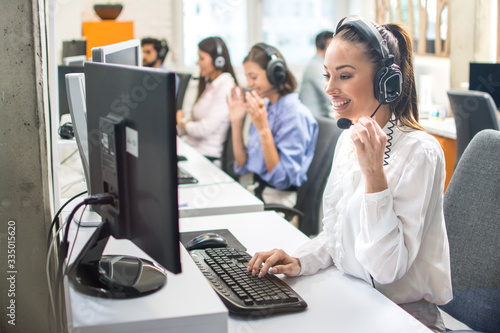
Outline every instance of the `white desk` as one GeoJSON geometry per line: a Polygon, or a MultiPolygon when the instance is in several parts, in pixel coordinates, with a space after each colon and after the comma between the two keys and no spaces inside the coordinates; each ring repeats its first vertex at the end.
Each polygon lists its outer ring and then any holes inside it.
{"type": "MultiPolygon", "coordinates": [[[[68,325],[68,331],[76,333],[97,333],[178,332],[188,333],[195,332],[201,332],[218,333],[227,331],[227,323],[228,311],[219,298],[212,290],[205,278],[194,263],[185,249],[181,246],[182,273],[175,275],[168,272],[167,279],[167,284],[157,292],[150,295],[138,298],[122,300],[113,300],[88,296],[75,291],[66,279],[65,284],[66,310],[68,325]],[[198,301],[192,302],[194,295],[198,296],[198,301]]],[[[129,241],[123,240],[110,239],[104,253],[113,254],[127,254],[149,259],[151,258],[129,241]]],[[[90,227],[80,229],[76,246],[72,258],[76,257],[78,253],[95,228],[90,227]]],[[[74,227],[70,239],[74,238],[74,227]]]]}
{"type": "Polygon", "coordinates": [[[188,144],[181,138],[177,138],[177,154],[184,156],[188,159],[185,161],[179,161],[178,165],[197,179],[199,183],[191,184],[184,184],[179,187],[192,187],[215,184],[236,182],[235,180],[201,154],[188,144]]]}
{"type": "Polygon", "coordinates": [[[241,213],[248,212],[256,212],[264,210],[264,203],[237,182],[225,183],[216,184],[184,187],[180,185],[178,189],[179,201],[179,217],[188,217],[212,215],[241,213]]]}
{"type": "MultiPolygon", "coordinates": [[[[176,275],[169,274],[167,285],[158,292],[148,296],[129,300],[109,300],[86,296],[76,292],[66,281],[66,296],[68,320],[70,332],[163,332],[167,331],[184,332],[282,332],[322,332],[326,331],[345,332],[430,332],[426,327],[365,282],[342,274],[333,266],[314,275],[286,279],[287,283],[299,293],[308,304],[307,311],[265,318],[241,319],[227,317],[226,309],[216,294],[188,256],[187,252],[182,248],[183,273],[176,275]],[[191,295],[198,295],[199,301],[193,303],[191,295]]],[[[308,238],[275,213],[267,211],[252,213],[186,218],[180,220],[180,231],[190,231],[227,228],[252,253],[277,247],[292,252],[308,238]]],[[[104,253],[145,255],[130,242],[111,240],[104,253]]],[[[94,228],[87,228],[80,231],[77,249],[81,247],[94,228]]]]}
{"type": "MultiPolygon", "coordinates": [[[[291,278],[286,278],[287,283],[302,296],[308,304],[308,309],[303,312],[266,318],[257,318],[252,320],[238,319],[229,317],[229,332],[257,332],[261,333],[292,332],[379,332],[383,333],[398,332],[431,332],[427,328],[395,304],[365,282],[342,274],[336,268],[332,267],[314,275],[291,278]]],[[[277,248],[282,248],[291,253],[308,238],[275,213],[267,212],[189,218],[181,219],[180,224],[181,231],[189,231],[227,228],[247,248],[249,253],[277,248]]]]}

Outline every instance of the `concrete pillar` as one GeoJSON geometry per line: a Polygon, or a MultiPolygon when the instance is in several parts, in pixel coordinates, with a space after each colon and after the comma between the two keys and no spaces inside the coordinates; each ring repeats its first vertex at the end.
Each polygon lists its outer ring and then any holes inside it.
{"type": "Polygon", "coordinates": [[[0,332],[56,332],[49,326],[50,306],[45,271],[46,242],[48,229],[50,223],[49,154],[47,149],[46,116],[46,84],[43,59],[45,31],[39,15],[39,0],[3,0],[0,12],[0,217],[0,332]]]}

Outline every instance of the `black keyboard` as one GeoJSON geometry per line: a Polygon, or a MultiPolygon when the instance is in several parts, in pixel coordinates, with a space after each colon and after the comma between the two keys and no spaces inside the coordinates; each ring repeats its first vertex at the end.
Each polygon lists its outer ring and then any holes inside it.
{"type": "Polygon", "coordinates": [[[186,171],[180,167],[178,167],[178,177],[177,175],[178,180],[178,184],[188,184],[199,183],[197,182],[199,181],[186,171]]]}
{"type": "Polygon", "coordinates": [[[269,273],[260,279],[247,271],[247,264],[252,257],[243,250],[230,248],[208,248],[201,250],[192,250],[190,253],[195,262],[229,310],[232,315],[250,315],[267,316],[279,313],[302,311],[307,307],[307,303],[289,286],[279,278],[269,273]]]}

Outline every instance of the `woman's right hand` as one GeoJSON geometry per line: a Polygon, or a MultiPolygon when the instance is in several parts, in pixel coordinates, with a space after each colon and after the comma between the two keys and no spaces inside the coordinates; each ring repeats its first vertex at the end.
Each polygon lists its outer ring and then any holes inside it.
{"type": "Polygon", "coordinates": [[[248,106],[243,97],[243,89],[235,84],[231,90],[231,94],[228,98],[228,104],[230,112],[230,120],[233,125],[238,124],[242,125],[248,106]]]}
{"type": "Polygon", "coordinates": [[[254,275],[258,274],[259,278],[263,276],[267,273],[269,269],[272,274],[283,274],[289,276],[295,276],[299,274],[301,270],[300,260],[287,254],[284,250],[279,249],[275,249],[265,252],[257,252],[250,261],[246,270],[254,275]]]}

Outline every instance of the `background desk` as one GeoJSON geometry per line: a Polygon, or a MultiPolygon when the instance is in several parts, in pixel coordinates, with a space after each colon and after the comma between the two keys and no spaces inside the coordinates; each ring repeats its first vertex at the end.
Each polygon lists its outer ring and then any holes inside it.
{"type": "Polygon", "coordinates": [[[241,213],[248,212],[256,212],[264,210],[264,203],[237,182],[225,183],[187,187],[179,186],[178,191],[179,199],[179,217],[188,217],[212,215],[241,213]]]}
{"type": "Polygon", "coordinates": [[[197,179],[199,183],[181,185],[182,188],[186,187],[207,185],[225,183],[230,183],[235,182],[235,180],[201,154],[195,149],[188,144],[181,138],[177,137],[177,154],[184,156],[188,159],[185,161],[179,161],[178,165],[197,179]]]}
{"type": "Polygon", "coordinates": [[[454,118],[446,118],[442,121],[427,119],[421,119],[419,122],[424,128],[427,131],[435,137],[440,143],[445,155],[446,168],[446,172],[445,189],[446,190],[453,173],[455,165],[456,155],[456,130],[454,118]]]}

